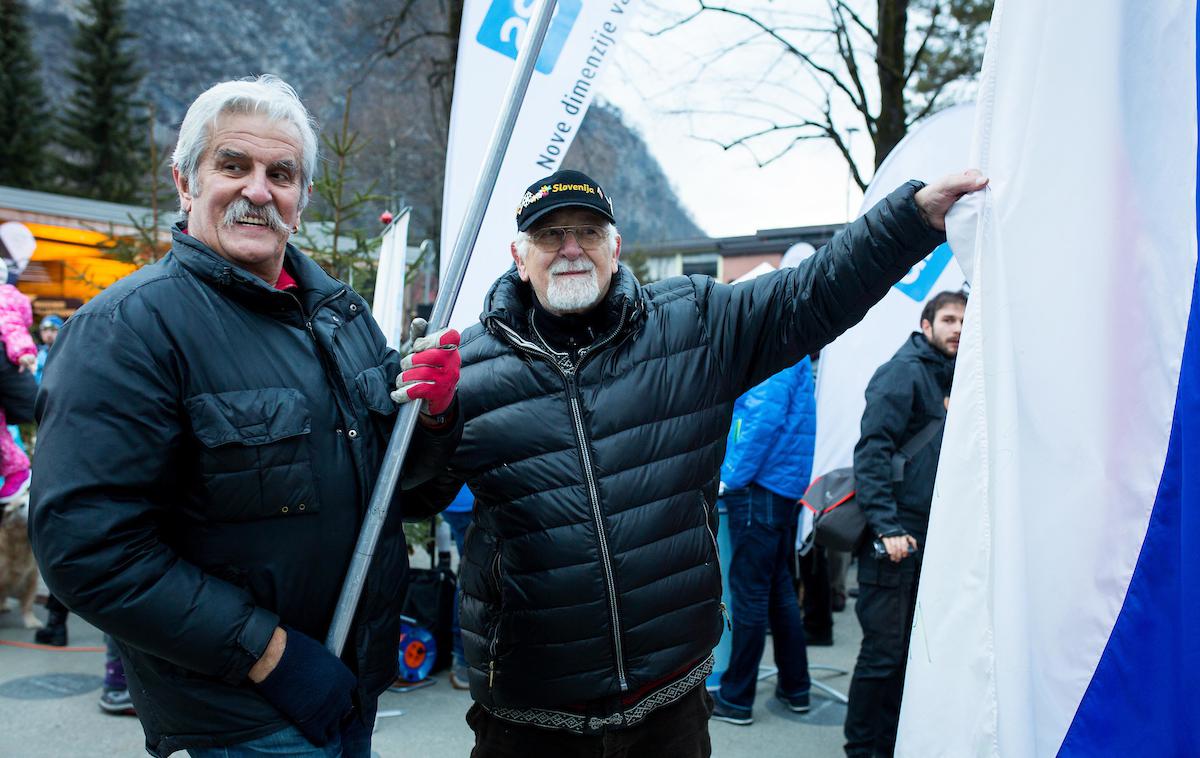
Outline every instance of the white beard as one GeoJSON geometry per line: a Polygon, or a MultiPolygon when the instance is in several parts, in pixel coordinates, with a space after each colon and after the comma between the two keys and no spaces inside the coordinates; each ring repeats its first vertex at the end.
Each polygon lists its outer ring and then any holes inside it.
{"type": "Polygon", "coordinates": [[[587,311],[600,300],[600,289],[595,265],[583,257],[574,261],[560,260],[551,266],[549,283],[546,291],[547,307],[553,311],[562,312],[572,312],[587,311]],[[584,277],[575,276],[569,277],[559,277],[554,274],[567,271],[589,271],[591,275],[584,277]]]}

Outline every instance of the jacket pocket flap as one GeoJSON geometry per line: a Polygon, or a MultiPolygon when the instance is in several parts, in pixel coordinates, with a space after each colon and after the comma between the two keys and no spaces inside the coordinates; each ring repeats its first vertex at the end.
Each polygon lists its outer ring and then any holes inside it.
{"type": "Polygon", "coordinates": [[[185,403],[197,439],[207,447],[213,448],[232,443],[250,446],[262,445],[310,432],[310,415],[303,396],[297,390],[289,388],[264,388],[260,389],[201,394],[189,398],[185,403]]]}
{"type": "Polygon", "coordinates": [[[384,415],[391,415],[396,413],[396,405],[389,395],[393,387],[392,383],[394,376],[389,376],[387,366],[369,368],[356,376],[355,381],[358,390],[367,406],[371,411],[384,415]]]}

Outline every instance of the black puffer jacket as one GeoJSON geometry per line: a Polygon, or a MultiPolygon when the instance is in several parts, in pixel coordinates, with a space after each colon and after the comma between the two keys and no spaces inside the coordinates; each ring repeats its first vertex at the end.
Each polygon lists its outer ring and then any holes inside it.
{"type": "MultiPolygon", "coordinates": [[[[45,582],[71,609],[118,639],[149,750],[164,755],[183,747],[234,744],[276,731],[288,723],[246,682],[247,671],[262,653],[277,623],[286,623],[321,641],[325,636],[396,413],[387,391],[400,365],[360,297],[289,246],[285,263],[301,288],[281,293],[217,256],[196,240],[177,231],[170,255],[111,286],[72,317],[59,334],[38,399],[39,442],[35,463],[31,533],[45,582]]],[[[343,659],[359,677],[359,699],[368,703],[393,680],[397,665],[398,603],[408,559],[397,508],[386,524],[343,659]]],[[[442,469],[461,429],[438,435],[417,431],[403,485],[410,486],[442,469]]]]}
{"type": "Polygon", "coordinates": [[[573,362],[544,350],[530,331],[531,290],[512,269],[489,291],[482,323],[464,334],[461,396],[467,425],[441,499],[448,501],[464,479],[477,499],[474,525],[466,537],[461,618],[473,697],[487,707],[555,708],[637,691],[706,658],[719,637],[721,581],[714,538],[716,489],[734,400],[745,391],[834,338],[851,325],[944,236],[923,224],[912,199],[916,183],[901,188],[803,265],[733,286],[700,276],[674,278],[644,288],[622,267],[604,304],[612,328],[573,362]]]}
{"type": "Polygon", "coordinates": [[[0,407],[3,408],[7,423],[12,424],[28,423],[34,419],[34,406],[37,390],[37,385],[32,373],[25,372],[7,360],[2,360],[0,367],[0,407]]]}
{"type": "Polygon", "coordinates": [[[854,453],[854,467],[858,501],[875,535],[911,534],[923,548],[926,533],[942,438],[941,431],[906,463],[902,482],[893,483],[892,460],[901,447],[932,422],[945,416],[945,399],[950,393],[954,360],[936,350],[920,332],[914,332],[891,359],[875,372],[865,392],[866,404],[861,421],[861,436],[854,453]]]}

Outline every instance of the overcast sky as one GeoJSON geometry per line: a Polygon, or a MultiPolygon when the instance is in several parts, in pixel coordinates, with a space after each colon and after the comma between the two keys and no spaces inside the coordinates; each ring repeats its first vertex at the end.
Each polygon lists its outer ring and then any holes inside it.
{"type": "MultiPolygon", "coordinates": [[[[837,149],[826,141],[801,142],[780,159],[761,169],[746,149],[723,150],[720,146],[695,138],[695,133],[746,133],[762,123],[748,116],[765,113],[760,104],[769,102],[775,109],[769,114],[785,121],[821,91],[807,77],[786,75],[795,68],[789,59],[780,58],[777,43],[750,43],[714,63],[708,54],[746,38],[751,28],[729,17],[704,16],[671,33],[652,37],[646,32],[663,28],[663,12],[650,3],[642,8],[638,32],[625,36],[599,88],[598,97],[622,109],[628,122],[642,134],[683,202],[701,228],[713,237],[751,234],[760,229],[840,222],[857,213],[862,195],[850,181],[847,168],[837,149]],[[783,91],[778,84],[781,70],[793,88],[783,91]],[[775,83],[763,81],[762,72],[773,70],[775,83]],[[677,112],[684,110],[703,111],[689,115],[677,112]]],[[[809,8],[820,9],[825,3],[811,0],[790,0],[787,11],[773,11],[781,23],[812,24],[814,17],[803,13],[809,8]]],[[[871,155],[868,137],[861,132],[854,136],[864,161],[871,155]]],[[[669,4],[676,10],[691,5],[680,0],[669,4]]]]}

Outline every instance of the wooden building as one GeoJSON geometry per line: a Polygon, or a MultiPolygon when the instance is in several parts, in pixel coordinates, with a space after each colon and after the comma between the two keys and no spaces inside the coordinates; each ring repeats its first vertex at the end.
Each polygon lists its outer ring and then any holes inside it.
{"type": "Polygon", "coordinates": [[[137,268],[130,255],[127,242],[155,235],[163,245],[169,242],[173,208],[162,209],[156,221],[153,209],[0,186],[0,222],[14,221],[22,223],[34,234],[37,244],[33,257],[17,284],[18,288],[30,297],[36,318],[52,313],[67,316],[108,285],[137,268]]]}

